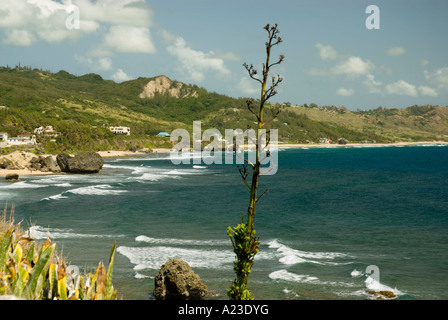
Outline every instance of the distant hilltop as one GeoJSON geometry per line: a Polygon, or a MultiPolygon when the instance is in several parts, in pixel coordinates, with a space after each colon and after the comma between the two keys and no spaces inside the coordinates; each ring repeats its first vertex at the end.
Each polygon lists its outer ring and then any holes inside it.
{"type": "Polygon", "coordinates": [[[192,97],[198,98],[198,92],[191,88],[187,88],[183,83],[175,81],[170,80],[167,76],[161,75],[150,81],[146,84],[143,90],[140,94],[139,97],[143,99],[146,98],[153,98],[157,93],[164,94],[168,93],[172,97],[179,98],[192,97]]]}
{"type": "MultiPolygon", "coordinates": [[[[73,75],[63,70],[56,73],[29,67],[0,67],[0,131],[3,135],[0,142],[5,144],[4,137],[19,137],[32,133],[36,128],[47,127],[57,128],[58,135],[36,135],[37,145],[31,146],[46,153],[54,153],[70,151],[128,150],[163,147],[170,147],[169,133],[176,129],[191,129],[194,121],[201,120],[202,131],[213,127],[223,133],[228,129],[245,129],[254,127],[253,115],[247,108],[247,97],[232,97],[207,90],[194,84],[186,84],[163,75],[152,77],[143,77],[119,83],[104,79],[98,74],[73,75]]],[[[382,108],[352,111],[340,106],[284,102],[267,105],[267,120],[276,109],[281,109],[278,117],[266,124],[265,129],[277,128],[279,143],[290,144],[334,144],[344,141],[348,143],[378,143],[436,141],[448,141],[448,107],[432,105],[412,106],[405,108],[382,108]]]]}

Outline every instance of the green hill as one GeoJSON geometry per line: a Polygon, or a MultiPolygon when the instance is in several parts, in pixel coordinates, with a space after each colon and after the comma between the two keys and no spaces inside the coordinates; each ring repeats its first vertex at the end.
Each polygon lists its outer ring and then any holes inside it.
{"type": "MultiPolygon", "coordinates": [[[[202,120],[202,129],[217,128],[224,134],[224,129],[245,129],[254,123],[253,115],[246,109],[246,98],[233,98],[197,87],[170,80],[164,76],[138,79],[120,83],[104,79],[96,74],[88,74],[77,77],[65,71],[54,73],[37,69],[0,67],[0,106],[7,106],[0,111],[0,132],[6,132],[11,136],[24,133],[32,133],[36,127],[51,125],[62,134],[53,141],[41,138],[42,151],[49,152],[88,150],[127,149],[131,147],[141,148],[162,145],[169,146],[167,139],[153,137],[160,131],[170,132],[177,128],[191,129],[193,121],[202,120]],[[131,136],[116,136],[109,131],[108,126],[127,126],[131,128],[131,136]]],[[[318,142],[321,137],[335,141],[342,137],[352,142],[369,141],[383,142],[440,140],[448,141],[448,108],[437,106],[414,106],[404,109],[380,109],[352,112],[342,107],[309,105],[297,106],[285,104],[273,106],[283,110],[278,117],[268,125],[279,129],[279,141],[291,143],[318,142]]]]}

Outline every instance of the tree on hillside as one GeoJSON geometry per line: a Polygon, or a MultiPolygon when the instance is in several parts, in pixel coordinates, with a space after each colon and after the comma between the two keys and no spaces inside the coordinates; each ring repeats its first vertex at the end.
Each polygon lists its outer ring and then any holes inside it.
{"type": "Polygon", "coordinates": [[[259,246],[259,239],[255,236],[254,219],[255,221],[256,204],[260,199],[268,190],[267,189],[258,197],[258,183],[261,172],[261,167],[262,161],[261,156],[264,146],[269,144],[269,137],[264,137],[264,134],[263,127],[278,116],[280,110],[271,110],[273,116],[267,121],[264,120],[264,114],[266,106],[266,102],[272,97],[277,94],[276,88],[282,81],[281,76],[272,77],[270,87],[267,86],[270,69],[274,66],[279,64],[284,60],[284,56],[280,55],[279,59],[271,63],[271,49],[282,42],[277,25],[271,26],[268,23],[264,28],[268,34],[268,40],[266,43],[266,60],[263,64],[263,70],[260,78],[257,76],[258,72],[253,66],[245,63],[243,65],[251,78],[259,83],[261,88],[261,95],[258,106],[255,105],[255,101],[250,98],[247,102],[247,109],[256,117],[257,123],[255,144],[256,150],[255,161],[251,162],[245,159],[248,164],[238,168],[243,181],[250,191],[250,195],[247,216],[247,222],[242,221],[233,229],[229,227],[227,233],[231,239],[236,256],[234,264],[234,269],[236,277],[231,286],[227,291],[229,298],[236,300],[253,300],[251,292],[247,289],[248,278],[259,246]],[[249,182],[250,168],[252,172],[252,176],[249,182]],[[266,139],[266,143],[262,142],[264,138],[266,139]]]}

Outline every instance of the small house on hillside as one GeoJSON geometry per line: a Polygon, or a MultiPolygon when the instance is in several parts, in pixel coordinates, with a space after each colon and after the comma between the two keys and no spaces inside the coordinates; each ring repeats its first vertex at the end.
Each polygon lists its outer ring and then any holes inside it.
{"type": "Polygon", "coordinates": [[[55,138],[59,136],[60,134],[60,132],[56,132],[53,127],[54,126],[48,126],[44,127],[42,126],[40,127],[35,129],[34,132],[37,136],[38,135],[50,138],[55,138]]]}
{"type": "Polygon", "coordinates": [[[2,132],[0,132],[0,142],[8,142],[8,133],[2,132]]]}
{"type": "Polygon", "coordinates": [[[110,131],[114,133],[116,135],[130,135],[130,128],[128,127],[124,127],[120,126],[118,127],[109,127],[110,131]]]}
{"type": "Polygon", "coordinates": [[[170,134],[166,132],[160,132],[155,136],[164,137],[170,137],[170,134]]]}
{"type": "Polygon", "coordinates": [[[16,137],[12,137],[8,139],[8,144],[11,145],[21,145],[36,144],[36,136],[31,134],[20,134],[16,137]]]}

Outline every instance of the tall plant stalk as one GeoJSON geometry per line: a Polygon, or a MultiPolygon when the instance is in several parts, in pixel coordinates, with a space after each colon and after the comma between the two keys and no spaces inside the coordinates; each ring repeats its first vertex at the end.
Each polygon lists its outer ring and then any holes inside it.
{"type": "Polygon", "coordinates": [[[247,101],[247,108],[257,119],[256,137],[255,146],[256,147],[255,162],[244,161],[249,164],[239,168],[240,173],[244,183],[249,188],[250,192],[249,204],[247,214],[247,224],[241,217],[241,222],[233,230],[230,226],[227,232],[231,240],[236,256],[234,264],[234,269],[236,277],[231,286],[227,291],[229,298],[236,300],[253,300],[251,292],[247,288],[248,278],[252,268],[255,256],[258,252],[260,241],[255,235],[255,228],[254,226],[257,203],[264,194],[268,191],[267,189],[258,197],[258,188],[259,178],[261,174],[260,170],[262,161],[261,156],[263,148],[269,144],[268,136],[265,144],[262,137],[265,135],[264,126],[278,116],[279,111],[272,111],[272,117],[267,121],[264,120],[264,113],[266,106],[266,102],[273,96],[277,94],[276,88],[282,81],[281,76],[272,77],[271,85],[267,87],[269,73],[272,67],[279,64],[284,60],[284,56],[280,55],[279,59],[271,63],[271,49],[282,42],[282,38],[278,36],[279,31],[276,23],[273,27],[268,24],[264,27],[268,34],[268,40],[266,43],[266,60],[263,64],[262,74],[261,78],[257,77],[258,72],[253,65],[243,64],[248,73],[251,78],[259,83],[261,87],[261,94],[258,108],[252,98],[247,101]],[[248,167],[252,169],[252,178],[250,182],[248,181],[249,173],[248,167]]]}

